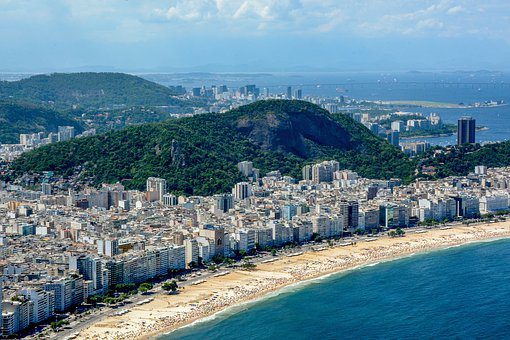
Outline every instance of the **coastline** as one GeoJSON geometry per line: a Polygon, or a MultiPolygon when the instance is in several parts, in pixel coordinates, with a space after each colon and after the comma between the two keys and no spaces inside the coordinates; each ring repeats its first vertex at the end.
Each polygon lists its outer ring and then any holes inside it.
{"type": "Polygon", "coordinates": [[[409,229],[405,237],[399,238],[379,237],[370,242],[359,242],[355,245],[347,246],[338,246],[315,252],[306,252],[297,256],[277,258],[274,262],[260,263],[254,271],[235,270],[224,276],[212,277],[199,285],[187,286],[176,295],[161,293],[153,294],[154,300],[147,304],[131,308],[129,312],[120,316],[108,316],[80,332],[80,338],[95,339],[113,339],[128,338],[147,339],[169,333],[182,327],[213,318],[218,314],[246,304],[256,302],[283,293],[282,289],[300,285],[335,274],[427,252],[471,243],[510,237],[510,221],[495,223],[471,226],[456,226],[446,229],[432,229],[420,234],[409,229]]]}
{"type": "Polygon", "coordinates": [[[463,109],[486,108],[495,108],[504,106],[509,105],[506,103],[490,105],[474,105],[472,104],[468,105],[464,105],[452,103],[442,102],[429,101],[411,100],[394,100],[392,101],[377,101],[376,103],[384,105],[388,105],[399,106],[397,105],[405,106],[421,108],[449,109],[463,109]]]}

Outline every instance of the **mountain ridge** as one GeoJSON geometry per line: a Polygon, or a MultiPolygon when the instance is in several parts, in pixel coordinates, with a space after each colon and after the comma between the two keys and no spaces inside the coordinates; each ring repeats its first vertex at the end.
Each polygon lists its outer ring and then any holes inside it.
{"type": "Polygon", "coordinates": [[[74,126],[78,134],[84,130],[83,125],[70,116],[63,113],[29,103],[23,103],[10,100],[0,100],[0,143],[18,143],[20,134],[24,133],[51,132],[57,132],[58,126],[74,126]]]}
{"type": "Polygon", "coordinates": [[[178,94],[167,87],[136,76],[123,73],[105,72],[79,72],[77,73],[62,73],[40,74],[14,81],[0,81],[0,98],[10,98],[38,103],[50,104],[59,107],[65,107],[82,106],[88,108],[104,106],[124,105],[128,106],[141,105],[175,105],[179,106],[186,105],[184,101],[174,97],[178,94]]]}
{"type": "Polygon", "coordinates": [[[327,159],[337,159],[342,167],[359,171],[362,176],[378,178],[409,177],[415,167],[405,155],[385,141],[373,135],[362,125],[345,115],[333,115],[313,104],[301,101],[269,100],[256,102],[221,114],[211,113],[157,123],[134,126],[101,135],[43,147],[23,155],[14,162],[13,169],[19,174],[49,170],[69,175],[81,168],[81,180],[85,183],[99,184],[103,182],[121,181],[129,188],[142,189],[146,178],[152,176],[167,178],[170,191],[188,194],[208,194],[229,191],[233,184],[242,178],[236,167],[237,162],[250,159],[262,173],[273,170],[279,170],[284,174],[300,179],[301,167],[311,162],[327,159]]]}

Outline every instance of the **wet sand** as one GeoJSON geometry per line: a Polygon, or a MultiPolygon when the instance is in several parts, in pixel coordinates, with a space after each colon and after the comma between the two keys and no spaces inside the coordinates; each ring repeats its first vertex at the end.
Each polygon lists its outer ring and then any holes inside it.
{"type": "Polygon", "coordinates": [[[485,240],[510,237],[510,222],[502,222],[465,227],[465,226],[453,227],[449,229],[433,229],[421,234],[408,229],[404,237],[382,237],[370,242],[359,242],[355,245],[331,247],[321,251],[310,251],[297,256],[289,257],[284,256],[273,262],[258,264],[256,269],[252,271],[235,270],[223,276],[208,278],[206,282],[181,288],[177,294],[156,293],[152,302],[139,306],[131,307],[129,312],[121,316],[110,316],[92,325],[80,332],[79,338],[102,339],[151,338],[171,331],[236,305],[263,297],[284,287],[329,274],[343,271],[366,265],[428,251],[485,240]]]}

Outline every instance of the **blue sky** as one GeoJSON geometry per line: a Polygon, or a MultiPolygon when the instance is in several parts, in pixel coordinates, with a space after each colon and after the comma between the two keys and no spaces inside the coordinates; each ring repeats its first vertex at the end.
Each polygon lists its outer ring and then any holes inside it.
{"type": "Polygon", "coordinates": [[[0,71],[48,71],[86,69],[114,69],[126,71],[265,71],[306,70],[446,70],[469,69],[510,70],[510,1],[500,0],[419,0],[175,0],[171,1],[91,0],[0,0],[0,71]]]}

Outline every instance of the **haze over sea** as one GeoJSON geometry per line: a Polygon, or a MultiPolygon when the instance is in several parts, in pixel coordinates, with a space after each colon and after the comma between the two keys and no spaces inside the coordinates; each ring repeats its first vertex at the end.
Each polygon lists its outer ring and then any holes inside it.
{"type": "Polygon", "coordinates": [[[510,327],[510,290],[507,285],[510,274],[510,240],[494,241],[467,245],[418,255],[338,274],[287,290],[278,295],[244,307],[238,307],[220,314],[211,320],[183,328],[160,339],[276,339],[280,338],[295,339],[317,339],[349,338],[355,339],[396,338],[506,338],[510,327]]]}

